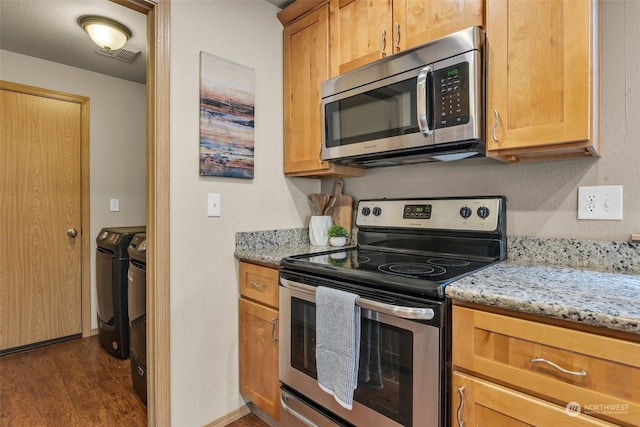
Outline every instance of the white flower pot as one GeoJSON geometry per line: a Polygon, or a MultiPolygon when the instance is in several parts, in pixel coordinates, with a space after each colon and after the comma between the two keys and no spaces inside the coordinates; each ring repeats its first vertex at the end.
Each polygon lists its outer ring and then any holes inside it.
{"type": "Polygon", "coordinates": [[[346,243],[346,237],[330,237],[329,240],[329,244],[332,246],[337,247],[341,247],[345,245],[346,243]]]}

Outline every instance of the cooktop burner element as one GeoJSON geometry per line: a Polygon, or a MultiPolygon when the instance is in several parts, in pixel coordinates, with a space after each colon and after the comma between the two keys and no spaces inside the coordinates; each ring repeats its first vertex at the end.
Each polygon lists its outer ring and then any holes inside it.
{"type": "Polygon", "coordinates": [[[419,278],[420,277],[432,277],[441,275],[446,273],[446,269],[442,267],[425,264],[409,263],[393,263],[389,264],[384,264],[378,267],[379,271],[419,278]]]}
{"type": "Polygon", "coordinates": [[[286,271],[350,282],[362,288],[377,289],[421,297],[427,296],[444,298],[444,289],[447,284],[506,258],[505,198],[501,196],[464,198],[396,199],[363,200],[359,202],[356,220],[358,228],[358,246],[314,254],[289,257],[282,260],[281,267],[286,271]]]}
{"type": "Polygon", "coordinates": [[[442,266],[463,267],[469,265],[469,261],[460,260],[456,260],[437,258],[433,258],[428,260],[428,262],[434,264],[442,266]]]}

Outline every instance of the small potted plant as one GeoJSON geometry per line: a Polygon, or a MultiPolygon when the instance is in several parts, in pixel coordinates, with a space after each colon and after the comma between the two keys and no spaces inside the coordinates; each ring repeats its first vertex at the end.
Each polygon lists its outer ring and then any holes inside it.
{"type": "Polygon", "coordinates": [[[346,228],[340,225],[334,225],[328,229],[327,234],[329,238],[329,242],[331,246],[338,247],[345,246],[347,238],[349,234],[346,228]]]}

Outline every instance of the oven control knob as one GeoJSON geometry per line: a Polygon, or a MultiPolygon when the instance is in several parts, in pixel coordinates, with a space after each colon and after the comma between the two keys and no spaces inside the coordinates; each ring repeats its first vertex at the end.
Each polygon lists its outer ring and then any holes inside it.
{"type": "Polygon", "coordinates": [[[382,209],[378,207],[374,207],[372,211],[372,212],[374,216],[378,216],[381,215],[382,209]]]}
{"type": "Polygon", "coordinates": [[[465,219],[470,217],[472,214],[472,209],[466,206],[460,209],[460,213],[461,217],[465,218],[465,219]]]}
{"type": "Polygon", "coordinates": [[[490,212],[489,208],[482,206],[477,209],[477,214],[480,218],[485,219],[489,216],[490,212]]]}
{"type": "Polygon", "coordinates": [[[362,215],[367,216],[371,213],[371,209],[368,207],[363,207],[361,211],[362,215]]]}

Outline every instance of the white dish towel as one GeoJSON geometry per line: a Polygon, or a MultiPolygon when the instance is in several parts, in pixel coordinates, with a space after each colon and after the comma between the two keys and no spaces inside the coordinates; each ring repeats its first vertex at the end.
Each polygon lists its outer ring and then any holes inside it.
{"type": "Polygon", "coordinates": [[[316,355],[317,377],[318,383],[321,389],[332,395],[339,404],[348,410],[352,409],[354,391],[357,387],[360,345],[360,307],[355,304],[358,295],[340,290],[324,287],[316,287],[316,355]]]}

